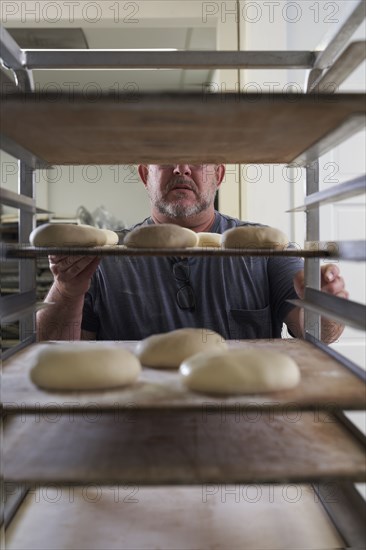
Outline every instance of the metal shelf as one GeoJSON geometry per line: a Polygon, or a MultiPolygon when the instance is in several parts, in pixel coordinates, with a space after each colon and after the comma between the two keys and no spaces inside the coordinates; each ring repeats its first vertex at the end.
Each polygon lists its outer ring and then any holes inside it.
{"type": "Polygon", "coordinates": [[[333,319],[352,327],[361,330],[366,330],[366,306],[353,301],[337,297],[315,289],[307,287],[305,290],[305,300],[288,300],[288,302],[321,315],[327,318],[333,319]]]}
{"type": "Polygon", "coordinates": [[[32,198],[25,195],[19,194],[6,189],[1,189],[0,195],[2,204],[16,208],[22,208],[22,209],[30,212],[35,213],[36,209],[35,203],[35,199],[32,198]]]}
{"type": "Polygon", "coordinates": [[[325,73],[321,73],[317,80],[316,78],[309,89],[310,93],[320,93],[336,91],[338,88],[346,79],[366,58],[366,41],[356,41],[358,42],[351,43],[335,62],[325,73]]]}
{"type": "Polygon", "coordinates": [[[305,241],[305,250],[310,251],[328,252],[330,258],[335,258],[350,261],[366,261],[366,241],[362,240],[352,240],[350,241],[305,241]]]}
{"type": "Polygon", "coordinates": [[[0,317],[2,323],[9,323],[18,320],[23,317],[47,306],[48,305],[42,302],[37,302],[35,289],[29,291],[2,297],[1,296],[0,301],[1,310],[0,317]]]}
{"type": "Polygon", "coordinates": [[[289,210],[286,212],[303,212],[322,205],[339,201],[363,194],[366,192],[366,176],[364,175],[343,183],[307,196],[305,199],[305,204],[301,206],[289,210]]]}

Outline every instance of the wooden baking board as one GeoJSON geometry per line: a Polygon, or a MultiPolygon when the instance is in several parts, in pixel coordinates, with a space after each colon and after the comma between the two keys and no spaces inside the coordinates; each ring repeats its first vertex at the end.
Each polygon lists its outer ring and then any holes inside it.
{"type": "Polygon", "coordinates": [[[332,415],[318,416],[312,412],[296,411],[278,412],[266,411],[236,412],[186,411],[182,416],[181,411],[130,411],[127,415],[118,411],[102,414],[98,411],[85,410],[83,415],[62,415],[56,412],[44,411],[36,415],[12,416],[4,431],[4,446],[3,455],[4,477],[8,482],[53,483],[134,483],[143,485],[217,483],[291,482],[343,480],[352,481],[364,481],[366,472],[365,452],[361,442],[332,415]]]}
{"type": "MultiPolygon", "coordinates": [[[[334,410],[335,408],[360,410],[366,407],[366,385],[347,369],[334,359],[308,342],[294,339],[282,339],[266,340],[229,341],[230,348],[244,348],[252,347],[282,352],[294,358],[301,370],[301,381],[298,387],[287,391],[248,395],[238,395],[226,397],[194,393],[189,391],[183,386],[178,371],[174,370],[144,368],[139,381],[132,386],[106,391],[84,392],[47,392],[36,387],[29,378],[29,372],[43,344],[38,344],[27,348],[4,363],[2,381],[2,394],[4,409],[10,413],[38,411],[43,409],[61,411],[74,410],[82,413],[84,409],[112,410],[117,409],[126,410],[135,409],[200,409],[210,407],[219,411],[222,406],[226,410],[281,409],[285,410],[289,408],[334,410]]],[[[110,346],[121,346],[133,350],[136,344],[132,342],[111,343],[110,346]]],[[[55,346],[63,344],[59,342],[55,346]]]]}
{"type": "Polygon", "coordinates": [[[342,548],[347,544],[340,538],[312,488],[304,485],[294,486],[261,485],[253,486],[223,486],[204,487],[104,487],[42,486],[29,493],[6,534],[7,550],[85,550],[158,549],[162,550],[233,549],[289,550],[300,549],[314,550],[342,548]]]}
{"type": "MultiPolygon", "coordinates": [[[[138,93],[133,97],[113,94],[92,98],[81,95],[35,94],[11,95],[2,98],[1,130],[4,135],[48,163],[56,165],[166,163],[184,162],[195,163],[289,163],[353,117],[365,114],[365,94],[274,94],[138,93]]],[[[325,152],[320,150],[317,156],[325,152]]]]}

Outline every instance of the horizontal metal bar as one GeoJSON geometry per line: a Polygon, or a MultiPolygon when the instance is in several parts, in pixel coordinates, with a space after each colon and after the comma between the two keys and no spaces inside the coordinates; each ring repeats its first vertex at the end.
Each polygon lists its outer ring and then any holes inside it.
{"type": "Polygon", "coordinates": [[[366,435],[348,418],[347,418],[342,410],[335,410],[333,413],[339,422],[343,424],[345,428],[349,431],[352,436],[366,449],[366,435]]]}
{"type": "Polygon", "coordinates": [[[366,119],[365,114],[361,113],[359,114],[351,115],[347,120],[312,146],[290,162],[290,164],[296,164],[299,166],[306,166],[335,147],[360,130],[366,125],[366,119]]]}
{"type": "Polygon", "coordinates": [[[34,334],[30,336],[21,341],[15,345],[1,352],[1,359],[4,361],[35,342],[36,340],[36,334],[34,334]]]}
{"type": "Polygon", "coordinates": [[[27,68],[32,69],[103,69],[145,69],[150,68],[193,69],[244,68],[268,68],[273,69],[284,68],[288,69],[309,68],[313,66],[315,59],[315,53],[310,51],[180,51],[166,52],[107,50],[25,50],[27,68]]]}
{"type": "Polygon", "coordinates": [[[0,57],[6,67],[10,68],[15,70],[24,68],[24,65],[26,60],[26,56],[24,52],[18,45],[6,29],[0,24],[0,57]]]}
{"type": "Polygon", "coordinates": [[[362,497],[355,488],[352,483],[335,480],[327,483],[313,484],[313,488],[326,512],[340,535],[344,540],[344,546],[349,550],[360,550],[365,547],[366,533],[365,519],[366,513],[366,503],[362,497]]]}
{"type": "Polygon", "coordinates": [[[351,261],[366,261],[366,241],[360,240],[355,240],[351,241],[339,241],[335,243],[338,250],[338,255],[339,259],[351,261]]]}
{"type": "Polygon", "coordinates": [[[36,211],[35,200],[30,197],[10,191],[1,187],[0,192],[0,200],[1,204],[28,211],[33,213],[36,211]]]}
{"type": "MultiPolygon", "coordinates": [[[[366,241],[360,240],[352,240],[348,241],[305,241],[305,250],[318,251],[328,251],[330,255],[329,257],[350,261],[366,261],[366,241]]],[[[311,286],[314,288],[314,285],[308,285],[311,286]]]]}
{"type": "Polygon", "coordinates": [[[364,20],[365,16],[365,0],[359,0],[358,4],[344,22],[340,28],[338,28],[335,34],[326,47],[323,49],[321,44],[319,47],[322,51],[318,54],[314,64],[314,68],[324,69],[330,66],[338,56],[353,34],[364,20]]]}
{"type": "Polygon", "coordinates": [[[319,340],[309,333],[307,333],[306,339],[314,345],[323,351],[328,355],[340,363],[354,374],[361,380],[366,384],[366,371],[360,367],[355,363],[337,351],[333,348],[319,340]]]}
{"type": "Polygon", "coordinates": [[[347,48],[328,70],[312,83],[308,92],[312,93],[316,92],[331,93],[337,91],[338,88],[346,79],[366,58],[366,41],[358,41],[349,45],[347,48]]]}
{"type": "Polygon", "coordinates": [[[4,484],[4,493],[6,497],[4,504],[4,526],[6,530],[8,528],[17,511],[21,505],[25,498],[30,487],[24,484],[20,484],[8,483],[5,479],[4,484]]]}
{"type": "Polygon", "coordinates": [[[12,322],[13,320],[17,320],[21,317],[27,314],[35,309],[37,301],[36,300],[36,294],[35,289],[27,292],[3,297],[0,298],[0,318],[2,322],[12,322]]]}
{"type": "Polygon", "coordinates": [[[128,248],[121,246],[87,247],[42,247],[14,246],[10,245],[3,248],[2,254],[4,258],[15,258],[22,259],[42,257],[46,257],[49,255],[67,255],[72,256],[76,255],[97,256],[174,256],[191,257],[200,256],[223,257],[237,256],[292,257],[331,258],[336,258],[332,250],[308,250],[290,249],[286,250],[266,249],[243,249],[239,248],[231,249],[205,247],[199,248],[144,249],[128,248]]]}
{"type": "Polygon", "coordinates": [[[39,158],[30,151],[24,148],[13,140],[2,133],[0,133],[0,149],[1,149],[17,159],[21,160],[29,167],[34,169],[45,168],[52,168],[52,166],[44,160],[39,158]]]}
{"type": "Polygon", "coordinates": [[[327,189],[308,195],[305,199],[305,204],[295,208],[285,211],[288,212],[300,212],[312,209],[320,205],[331,203],[360,195],[366,192],[366,176],[364,175],[327,189]]]}
{"type": "Polygon", "coordinates": [[[290,303],[308,310],[313,311],[323,316],[340,322],[359,330],[366,330],[366,306],[358,303],[307,287],[305,288],[305,300],[286,300],[290,303]]]}

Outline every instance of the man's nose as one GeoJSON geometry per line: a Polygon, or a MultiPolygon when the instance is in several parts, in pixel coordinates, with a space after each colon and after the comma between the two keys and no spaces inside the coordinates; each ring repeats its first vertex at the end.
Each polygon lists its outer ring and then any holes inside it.
{"type": "Polygon", "coordinates": [[[175,165],[175,167],[173,171],[174,175],[183,175],[190,176],[191,174],[191,170],[189,165],[185,164],[186,165],[175,165]]]}

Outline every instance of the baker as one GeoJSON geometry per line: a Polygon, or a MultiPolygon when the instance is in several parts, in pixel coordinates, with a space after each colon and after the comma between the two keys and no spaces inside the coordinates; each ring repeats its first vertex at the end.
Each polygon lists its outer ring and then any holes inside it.
{"type": "MultiPolygon", "coordinates": [[[[109,256],[102,259],[88,256],[50,256],[50,268],[55,279],[45,301],[54,303],[53,308],[46,308],[37,313],[37,339],[70,340],[140,340],[152,334],[166,332],[183,327],[200,327],[220,333],[225,339],[268,338],[281,337],[283,322],[287,325],[288,332],[295,337],[302,337],[304,332],[303,310],[288,303],[288,299],[303,297],[304,287],[303,263],[300,258],[266,257],[157,257],[109,256]]],[[[225,165],[204,165],[173,164],[169,165],[139,165],[138,170],[151,202],[151,216],[136,226],[167,223],[176,224],[198,232],[222,233],[227,230],[247,223],[219,213],[214,208],[215,195],[225,176],[225,165]]],[[[321,267],[321,290],[343,298],[349,298],[337,265],[328,264],[321,267]]],[[[343,326],[333,321],[322,319],[321,334],[322,340],[328,343],[336,341],[343,332],[343,326]]],[[[121,242],[128,231],[121,231],[121,242]]]]}

